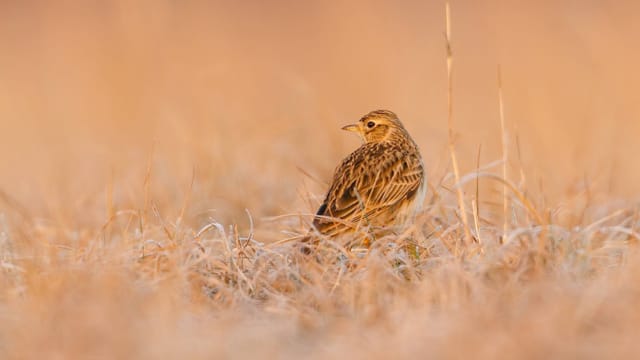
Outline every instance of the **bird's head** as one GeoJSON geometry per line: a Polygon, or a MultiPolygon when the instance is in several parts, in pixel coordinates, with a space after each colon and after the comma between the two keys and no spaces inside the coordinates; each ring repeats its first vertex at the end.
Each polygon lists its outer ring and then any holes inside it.
{"type": "Polygon", "coordinates": [[[406,131],[395,113],[387,110],[377,110],[369,113],[362,117],[357,123],[345,126],[341,129],[357,133],[362,138],[365,143],[378,142],[382,142],[396,137],[405,135],[406,131]]]}

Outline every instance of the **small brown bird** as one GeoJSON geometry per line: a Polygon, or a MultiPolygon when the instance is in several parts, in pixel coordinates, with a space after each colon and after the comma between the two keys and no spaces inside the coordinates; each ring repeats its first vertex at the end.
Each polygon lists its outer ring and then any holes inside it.
{"type": "Polygon", "coordinates": [[[376,236],[406,225],[421,208],[426,190],[425,172],[419,149],[395,114],[386,110],[377,110],[367,114],[356,123],[341,128],[359,134],[365,143],[343,160],[336,170],[329,190],[313,221],[314,228],[320,233],[330,237],[334,237],[351,233],[365,233],[363,243],[368,245],[376,236]]]}

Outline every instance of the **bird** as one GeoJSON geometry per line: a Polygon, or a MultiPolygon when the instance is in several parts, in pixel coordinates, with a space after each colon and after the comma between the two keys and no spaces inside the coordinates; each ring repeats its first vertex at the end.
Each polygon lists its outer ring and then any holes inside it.
{"type": "MultiPolygon", "coordinates": [[[[408,225],[422,208],[427,186],[423,161],[417,145],[394,112],[387,110],[375,110],[361,117],[357,123],[342,127],[341,129],[359,134],[363,144],[345,158],[335,170],[332,182],[326,195],[315,215],[310,233],[314,231],[328,238],[336,238],[344,235],[363,234],[361,244],[368,246],[381,234],[385,234],[408,225]]],[[[308,242],[311,237],[307,236],[303,241],[308,242]]]]}

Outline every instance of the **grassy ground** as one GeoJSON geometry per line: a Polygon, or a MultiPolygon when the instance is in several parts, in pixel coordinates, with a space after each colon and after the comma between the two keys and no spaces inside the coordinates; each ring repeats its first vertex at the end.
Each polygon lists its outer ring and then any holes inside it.
{"type": "Polygon", "coordinates": [[[306,4],[278,0],[272,4],[113,2],[103,5],[0,4],[0,244],[0,358],[375,358],[637,358],[640,352],[636,327],[640,318],[639,190],[640,168],[636,166],[640,81],[635,69],[640,53],[632,44],[639,34],[633,5],[473,2],[452,4],[453,85],[453,138],[461,180],[457,181],[451,164],[443,4],[306,4]],[[338,244],[324,241],[315,257],[303,257],[287,239],[306,232],[338,161],[359,145],[357,139],[338,129],[376,107],[396,110],[423,151],[430,187],[424,210],[411,233],[378,239],[368,252],[348,252],[338,244]],[[501,64],[503,112],[501,117],[496,65],[501,64]]]}

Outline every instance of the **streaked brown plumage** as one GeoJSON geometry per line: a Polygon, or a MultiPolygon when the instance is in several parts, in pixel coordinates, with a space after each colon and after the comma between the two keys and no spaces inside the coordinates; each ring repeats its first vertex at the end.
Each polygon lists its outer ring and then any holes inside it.
{"type": "Polygon", "coordinates": [[[355,124],[343,127],[344,130],[356,132],[361,136],[364,142],[360,147],[343,160],[336,170],[329,190],[312,224],[319,233],[332,237],[357,232],[369,234],[367,241],[378,233],[387,229],[405,225],[421,207],[425,194],[426,184],[422,159],[418,148],[394,112],[383,110],[377,110],[365,115],[355,124]]]}

